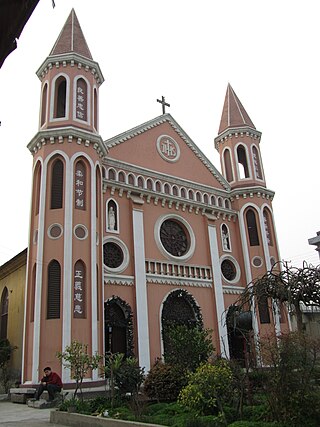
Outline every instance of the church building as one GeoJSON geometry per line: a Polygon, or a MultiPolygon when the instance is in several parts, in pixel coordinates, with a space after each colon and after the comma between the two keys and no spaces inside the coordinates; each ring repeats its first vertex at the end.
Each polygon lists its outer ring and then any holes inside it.
{"type": "MultiPolygon", "coordinates": [[[[93,59],[74,10],[72,10],[49,55],[36,72],[42,84],[38,132],[27,146],[33,157],[33,181],[26,279],[22,375],[22,384],[37,384],[43,368],[48,365],[61,374],[64,384],[72,383],[69,370],[62,369],[56,355],[74,340],[88,344],[90,353],[119,352],[137,357],[140,365],[148,371],[165,350],[166,342],[165,326],[177,323],[212,329],[213,344],[216,353],[229,358],[241,353],[240,337],[228,330],[226,319],[244,287],[256,277],[265,273],[279,258],[272,206],[273,192],[267,188],[260,149],[261,132],[257,130],[231,86],[227,87],[218,134],[213,145],[220,155],[222,174],[210,161],[169,113],[163,114],[107,140],[99,134],[99,89],[104,80],[99,64],[93,59]]],[[[272,331],[288,330],[288,320],[262,302],[253,314],[250,328],[255,336],[272,331]]],[[[95,370],[87,381],[92,384],[101,380],[95,370]]]]}

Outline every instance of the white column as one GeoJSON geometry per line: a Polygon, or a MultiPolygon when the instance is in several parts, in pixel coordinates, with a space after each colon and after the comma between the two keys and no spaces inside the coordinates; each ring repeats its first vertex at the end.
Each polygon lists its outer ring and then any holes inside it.
{"type": "Polygon", "coordinates": [[[146,283],[145,260],[144,234],[143,211],[135,209],[133,209],[133,230],[134,250],[135,272],[136,307],[137,313],[138,343],[139,365],[144,368],[147,373],[150,369],[150,358],[149,337],[148,314],[148,307],[146,283]]]}
{"type": "Polygon", "coordinates": [[[222,356],[229,359],[229,348],[227,331],[226,320],[226,315],[223,294],[220,266],[219,253],[217,239],[217,232],[215,226],[209,225],[208,228],[210,251],[211,261],[213,273],[214,285],[214,290],[215,294],[217,315],[218,323],[218,328],[220,343],[220,351],[222,356]]]}
{"type": "MultiPolygon", "coordinates": [[[[96,175],[94,166],[92,164],[91,169],[91,299],[92,317],[91,321],[92,335],[92,355],[98,352],[98,338],[97,315],[97,281],[96,266],[97,256],[96,233],[96,175]]],[[[92,380],[98,380],[98,369],[94,369],[92,373],[92,380]]]]}

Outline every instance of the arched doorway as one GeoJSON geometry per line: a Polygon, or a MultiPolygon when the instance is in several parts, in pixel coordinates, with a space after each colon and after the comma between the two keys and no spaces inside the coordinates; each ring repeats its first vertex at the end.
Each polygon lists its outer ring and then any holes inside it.
{"type": "Polygon", "coordinates": [[[192,296],[186,290],[178,289],[169,294],[163,305],[161,319],[164,356],[170,348],[168,329],[177,325],[184,325],[191,328],[196,327],[203,328],[203,322],[199,306],[197,304],[192,296]]]}
{"type": "Polygon", "coordinates": [[[114,296],[104,304],[105,334],[105,352],[118,353],[123,353],[126,357],[133,355],[133,341],[132,318],[132,312],[130,306],[118,297],[114,296]]]}

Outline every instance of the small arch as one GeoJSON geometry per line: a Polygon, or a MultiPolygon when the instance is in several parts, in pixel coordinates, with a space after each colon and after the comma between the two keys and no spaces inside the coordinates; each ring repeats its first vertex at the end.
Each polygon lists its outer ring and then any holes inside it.
{"type": "Polygon", "coordinates": [[[227,199],[225,199],[225,208],[227,209],[231,209],[231,205],[229,200],[227,199]]]}
{"type": "Polygon", "coordinates": [[[160,181],[156,181],[156,192],[162,193],[160,192],[162,192],[161,189],[161,182],[160,181]]]}
{"type": "Polygon", "coordinates": [[[80,319],[86,318],[86,268],[84,263],[82,260],[78,260],[74,265],[74,273],[73,278],[74,276],[73,297],[73,317],[76,318],[82,318],[80,319]]]}
{"type": "Polygon", "coordinates": [[[9,302],[9,295],[7,287],[4,287],[3,291],[2,292],[0,304],[0,339],[7,339],[8,320],[9,302]]]}
{"type": "Polygon", "coordinates": [[[177,186],[175,185],[173,185],[172,188],[172,194],[175,196],[179,196],[179,190],[177,186]]]}
{"type": "Polygon", "coordinates": [[[238,178],[241,179],[249,178],[250,176],[249,167],[248,162],[247,149],[244,145],[240,144],[239,144],[236,149],[237,156],[238,162],[238,174],[239,174],[238,178]]]}
{"type": "Polygon", "coordinates": [[[221,227],[221,232],[222,250],[230,252],[231,250],[231,242],[229,229],[227,225],[226,224],[222,224],[221,227]]]}
{"type": "Polygon", "coordinates": [[[60,158],[56,158],[51,165],[51,198],[50,209],[61,209],[63,206],[63,195],[64,173],[64,163],[60,158]]]}
{"type": "Polygon", "coordinates": [[[233,171],[231,159],[231,154],[229,149],[227,147],[224,151],[223,155],[224,167],[225,172],[225,176],[228,182],[232,182],[234,179],[233,175],[233,171]]]}
{"type": "Polygon", "coordinates": [[[196,200],[197,202],[201,202],[202,200],[202,196],[200,192],[198,190],[196,193],[196,200]]]}
{"type": "Polygon", "coordinates": [[[56,118],[64,118],[66,117],[66,113],[67,91],[67,81],[65,77],[61,75],[56,80],[54,86],[54,112],[53,117],[56,118]]]}
{"type": "Polygon", "coordinates": [[[139,176],[137,180],[137,184],[139,188],[143,188],[145,187],[144,178],[141,176],[139,176]]]}
{"type": "Polygon", "coordinates": [[[216,199],[214,195],[211,195],[210,198],[210,204],[214,206],[216,205],[216,199]]]}
{"type": "Polygon", "coordinates": [[[164,193],[167,194],[171,194],[170,187],[171,186],[167,183],[165,183],[163,189],[164,193]]]}
{"type": "Polygon", "coordinates": [[[255,145],[252,145],[251,148],[252,152],[252,156],[254,168],[255,177],[258,179],[263,180],[263,176],[261,162],[260,153],[258,149],[255,145]]]}
{"type": "Polygon", "coordinates": [[[111,232],[118,233],[119,231],[119,207],[117,202],[113,199],[109,199],[107,202],[106,209],[106,230],[107,232],[111,232]]]}
{"type": "Polygon", "coordinates": [[[203,201],[205,204],[209,204],[209,197],[207,193],[204,193],[203,196],[203,201]]]}
{"type": "Polygon", "coordinates": [[[123,171],[120,171],[118,174],[118,181],[121,182],[125,182],[125,175],[123,171]]]}
{"type": "Polygon", "coordinates": [[[111,167],[108,171],[108,176],[109,180],[115,181],[116,179],[116,171],[112,168],[111,167]]]}
{"type": "Polygon", "coordinates": [[[218,197],[218,205],[219,207],[223,207],[223,199],[220,197],[218,197]]]}
{"type": "Polygon", "coordinates": [[[246,216],[247,229],[249,240],[250,246],[259,246],[259,236],[255,210],[250,208],[246,211],[245,218],[246,216]]]}
{"type": "Polygon", "coordinates": [[[133,185],[134,187],[135,183],[135,178],[133,174],[128,174],[128,184],[133,185]]]}
{"type": "Polygon", "coordinates": [[[154,188],[152,179],[148,178],[146,181],[146,185],[148,190],[153,190],[153,188],[154,188]]]}
{"type": "Polygon", "coordinates": [[[48,90],[48,86],[47,82],[46,82],[43,87],[41,101],[41,114],[40,125],[41,127],[45,124],[47,115],[47,106],[48,90]]]}
{"type": "Polygon", "coordinates": [[[183,186],[180,191],[181,195],[181,197],[186,199],[187,197],[187,192],[185,188],[183,186]]]}
{"type": "Polygon", "coordinates": [[[47,319],[60,319],[60,304],[61,282],[61,266],[57,260],[52,260],[48,266],[47,275],[47,319]]]}
{"type": "Polygon", "coordinates": [[[107,175],[106,168],[105,166],[102,166],[102,178],[105,179],[106,179],[107,175]]]}
{"type": "Polygon", "coordinates": [[[193,190],[189,189],[188,192],[188,199],[193,200],[194,200],[194,194],[193,190]]]}

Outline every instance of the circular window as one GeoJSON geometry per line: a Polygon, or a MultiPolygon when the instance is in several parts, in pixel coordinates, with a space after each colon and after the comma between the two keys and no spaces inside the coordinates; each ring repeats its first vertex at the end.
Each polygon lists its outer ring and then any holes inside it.
{"type": "Polygon", "coordinates": [[[174,220],[168,219],[163,222],[160,228],[160,240],[167,252],[174,256],[180,257],[186,254],[189,248],[189,239],[186,231],[184,226],[180,223],[174,220]]]}
{"type": "Polygon", "coordinates": [[[221,272],[223,277],[227,282],[232,283],[234,284],[238,282],[240,278],[240,274],[241,274],[239,265],[235,258],[232,257],[228,255],[226,255],[220,258],[220,264],[221,272]]]}
{"type": "Polygon", "coordinates": [[[120,267],[120,266],[123,262],[124,256],[123,252],[119,245],[113,242],[108,242],[104,244],[103,251],[104,264],[108,267],[114,269],[120,267]]]}
{"type": "Polygon", "coordinates": [[[154,234],[156,242],[160,250],[168,259],[187,260],[193,255],[195,248],[195,237],[191,227],[185,219],[177,215],[171,214],[159,217],[155,225],[154,234]]]}
{"type": "Polygon", "coordinates": [[[52,224],[48,229],[48,234],[51,239],[58,239],[62,234],[62,226],[59,224],[52,224]]]}
{"type": "Polygon", "coordinates": [[[255,267],[261,267],[263,263],[263,262],[261,258],[257,256],[255,256],[252,260],[252,265],[255,267]]]}
{"type": "Polygon", "coordinates": [[[83,225],[76,225],[74,229],[74,233],[77,238],[81,240],[83,240],[87,237],[88,233],[88,232],[87,228],[83,225]]]}
{"type": "Polygon", "coordinates": [[[103,246],[103,260],[105,267],[106,271],[116,273],[121,272],[127,268],[129,261],[129,254],[128,250],[126,246],[120,239],[108,237],[103,246]]]}
{"type": "Polygon", "coordinates": [[[228,258],[221,263],[221,270],[224,277],[229,281],[233,281],[236,277],[236,268],[232,261],[231,262],[228,258]]]}

